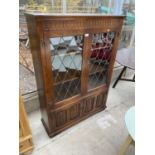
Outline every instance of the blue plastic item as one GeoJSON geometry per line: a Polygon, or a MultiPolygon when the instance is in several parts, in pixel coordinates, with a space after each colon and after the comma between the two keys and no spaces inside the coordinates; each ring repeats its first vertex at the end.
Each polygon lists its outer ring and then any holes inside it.
{"type": "Polygon", "coordinates": [[[128,131],[133,140],[135,141],[135,107],[134,106],[132,107],[126,112],[125,117],[125,123],[128,131]]]}

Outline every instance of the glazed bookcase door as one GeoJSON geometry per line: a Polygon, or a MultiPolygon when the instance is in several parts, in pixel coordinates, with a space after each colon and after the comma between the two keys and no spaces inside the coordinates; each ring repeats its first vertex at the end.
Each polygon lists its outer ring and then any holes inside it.
{"type": "Polygon", "coordinates": [[[81,93],[81,82],[82,62],[83,42],[83,36],[81,35],[78,35],[74,36],[64,36],[49,38],[50,47],[51,55],[51,63],[53,86],[53,90],[52,90],[54,98],[54,102],[58,102],[68,98],[72,97],[81,93]]]}
{"type": "Polygon", "coordinates": [[[92,42],[91,49],[89,55],[90,55],[89,64],[89,69],[88,86],[88,91],[95,88],[100,86],[108,84],[107,83],[107,81],[108,69],[111,57],[113,45],[114,44],[115,32],[103,32],[101,33],[96,33],[92,34],[92,42]]]}

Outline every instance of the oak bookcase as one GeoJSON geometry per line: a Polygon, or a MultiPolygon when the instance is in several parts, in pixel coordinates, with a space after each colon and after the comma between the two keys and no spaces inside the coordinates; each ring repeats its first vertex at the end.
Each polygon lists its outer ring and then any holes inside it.
{"type": "Polygon", "coordinates": [[[42,122],[49,136],[51,137],[61,132],[75,124],[106,108],[106,101],[114,63],[121,30],[124,18],[124,16],[115,16],[93,15],[79,15],[43,14],[35,13],[31,14],[27,13],[26,16],[31,49],[35,72],[40,103],[42,122]]]}

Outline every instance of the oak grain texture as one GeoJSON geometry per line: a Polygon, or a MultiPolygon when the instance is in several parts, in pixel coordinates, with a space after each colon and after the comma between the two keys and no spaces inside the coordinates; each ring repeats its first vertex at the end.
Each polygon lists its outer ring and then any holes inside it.
{"type": "Polygon", "coordinates": [[[124,16],[107,16],[99,15],[101,16],[91,15],[87,16],[75,15],[65,15],[35,14],[26,14],[30,44],[34,66],[35,71],[35,75],[37,83],[37,87],[39,91],[38,95],[39,95],[41,114],[42,118],[41,119],[44,126],[49,136],[52,137],[63,131],[68,128],[106,108],[106,101],[108,94],[109,86],[112,74],[113,67],[115,60],[120,34],[124,18],[124,16]],[[54,81],[51,62],[51,54],[48,38],[67,36],[75,36],[77,35],[82,35],[84,38],[82,56],[82,71],[80,79],[81,79],[80,94],[73,96],[58,102],[54,102],[54,81]],[[96,33],[109,32],[115,32],[115,35],[111,57],[108,68],[108,71],[106,83],[99,86],[90,90],[88,87],[89,66],[89,62],[90,56],[89,52],[91,48],[92,35],[96,33]]]}
{"type": "Polygon", "coordinates": [[[27,117],[24,107],[22,98],[20,95],[19,100],[19,153],[22,154],[27,154],[29,151],[29,153],[33,150],[34,146],[32,140],[32,135],[31,130],[29,126],[27,117]]]}

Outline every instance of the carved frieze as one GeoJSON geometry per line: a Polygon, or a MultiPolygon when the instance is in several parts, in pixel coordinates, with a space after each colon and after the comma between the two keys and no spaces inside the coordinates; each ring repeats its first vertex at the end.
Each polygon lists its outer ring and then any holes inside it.
{"type": "Polygon", "coordinates": [[[92,19],[86,19],[88,20],[80,19],[76,20],[72,19],[67,21],[65,20],[53,20],[53,21],[51,20],[47,22],[44,23],[44,30],[48,31],[53,30],[51,31],[58,30],[68,30],[72,29],[77,30],[82,29],[86,29],[103,28],[103,27],[110,28],[119,27],[120,23],[117,19],[106,19],[106,18],[103,20],[97,19],[99,18],[96,18],[92,19]]]}

